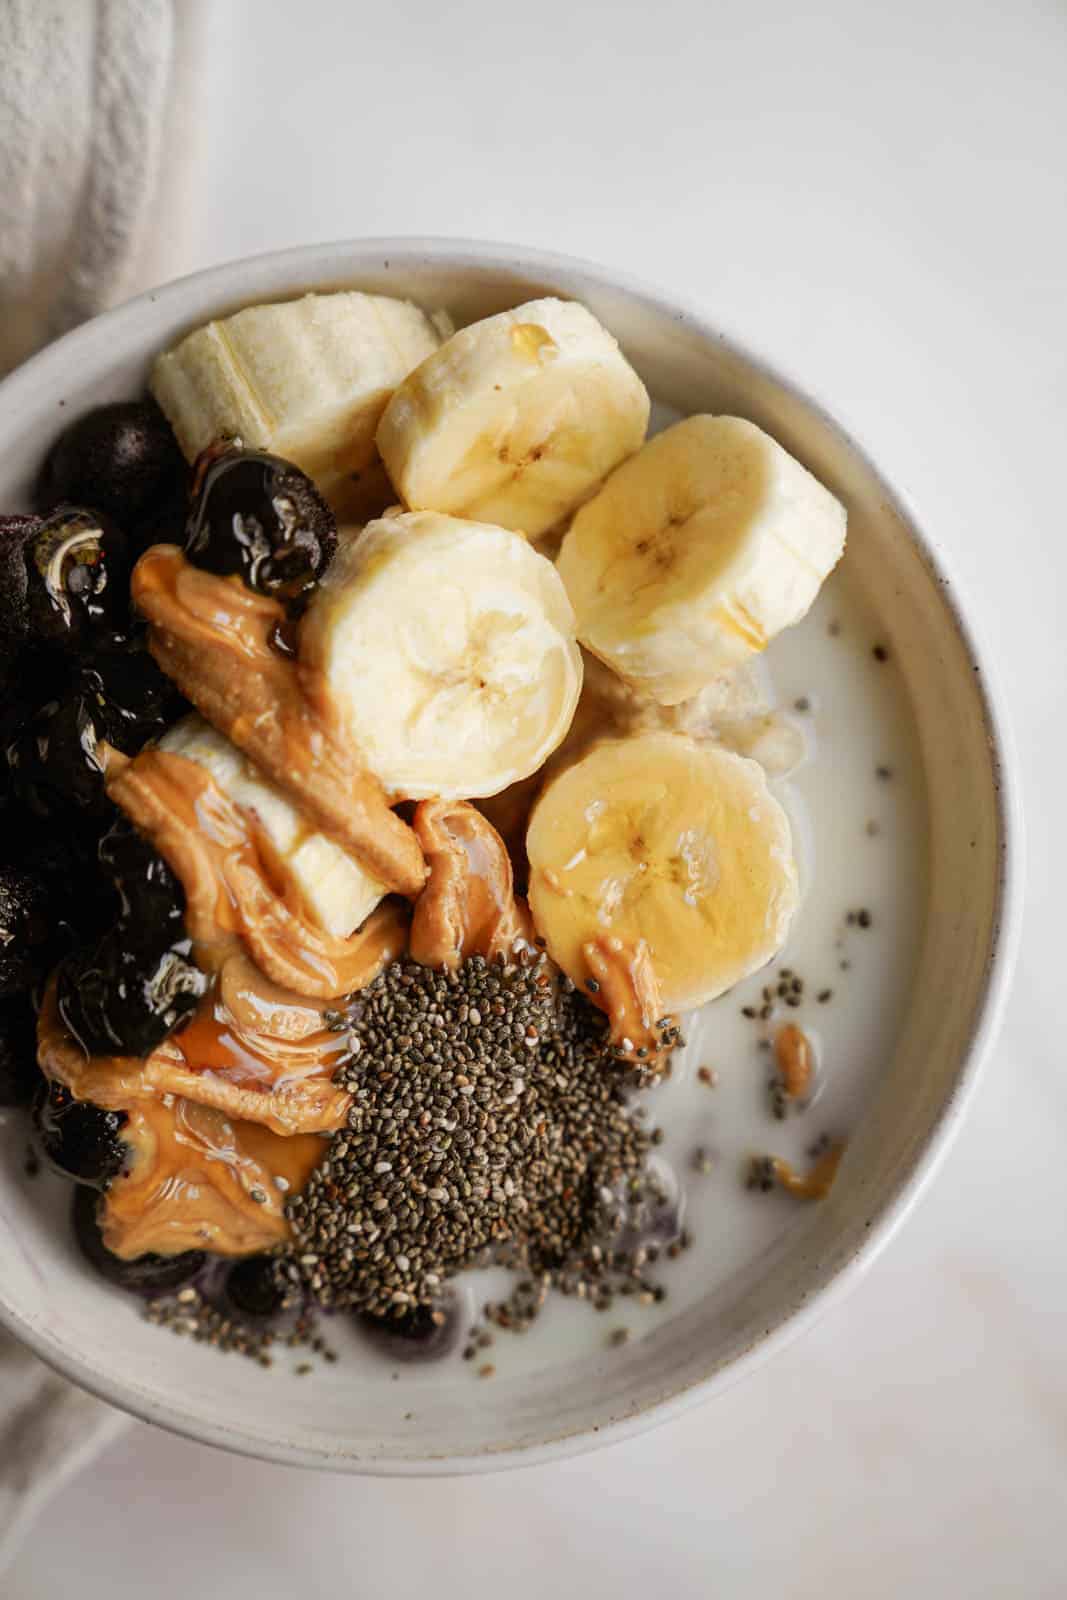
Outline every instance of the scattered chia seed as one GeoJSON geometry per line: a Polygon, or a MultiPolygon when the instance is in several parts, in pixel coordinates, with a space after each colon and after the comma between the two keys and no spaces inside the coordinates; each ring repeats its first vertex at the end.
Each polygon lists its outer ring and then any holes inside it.
{"type": "Polygon", "coordinates": [[[629,1329],[625,1327],[618,1327],[608,1335],[607,1342],[610,1347],[617,1348],[625,1345],[628,1341],[630,1336],[629,1329]]]}
{"type": "Polygon", "coordinates": [[[875,772],[876,777],[882,781],[888,781],[892,776],[892,770],[888,765],[881,764],[876,767],[875,772]]]}
{"type": "Polygon", "coordinates": [[[819,992],[816,998],[819,1004],[827,1004],[832,998],[832,989],[826,988],[819,992]]]}
{"type": "Polygon", "coordinates": [[[871,927],[872,923],[872,917],[870,911],[864,908],[857,911],[856,916],[856,922],[860,928],[867,929],[871,927]]]}
{"type": "Polygon", "coordinates": [[[872,646],[872,654],[875,660],[881,663],[888,661],[889,657],[889,649],[884,645],[879,643],[872,646]]]}
{"type": "Polygon", "coordinates": [[[828,636],[835,637],[839,636],[841,630],[839,621],[835,619],[830,621],[827,627],[828,636]]]}
{"type": "Polygon", "coordinates": [[[766,1194],[775,1188],[775,1175],[773,1159],[766,1156],[758,1156],[751,1159],[746,1178],[746,1188],[766,1194]]]}
{"type": "Polygon", "coordinates": [[[794,709],[800,713],[807,713],[810,709],[810,699],[806,696],[800,696],[794,700],[794,709]]]}
{"type": "MultiPolygon", "coordinates": [[[[174,1294],[149,1300],[142,1315],[153,1325],[165,1327],[177,1335],[191,1337],[195,1342],[209,1344],[223,1353],[236,1353],[267,1367],[273,1365],[272,1348],[281,1343],[291,1348],[308,1347],[328,1361],[336,1361],[336,1355],[317,1335],[315,1319],[307,1310],[301,1310],[287,1335],[271,1324],[255,1324],[230,1315],[207,1299],[198,1288],[186,1287],[174,1294]]],[[[312,1371],[312,1363],[305,1363],[305,1371],[312,1371]]]]}
{"type": "Polygon", "coordinates": [[[865,826],[865,832],[868,837],[875,837],[879,835],[880,831],[880,826],[876,819],[869,819],[865,826]]]}

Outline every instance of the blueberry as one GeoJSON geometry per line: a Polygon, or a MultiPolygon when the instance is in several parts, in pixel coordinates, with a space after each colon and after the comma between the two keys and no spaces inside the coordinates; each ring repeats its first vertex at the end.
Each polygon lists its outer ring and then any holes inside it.
{"type": "Polygon", "coordinates": [[[127,530],[132,553],[135,559],[152,545],[163,543],[181,546],[184,542],[189,500],[188,485],[184,480],[182,485],[152,507],[150,511],[127,530]]]}
{"type": "Polygon", "coordinates": [[[457,1345],[460,1328],[459,1310],[453,1297],[447,1297],[433,1307],[420,1305],[397,1316],[380,1317],[365,1313],[357,1313],[357,1323],[383,1352],[398,1362],[411,1362],[437,1360],[449,1354],[457,1345]]]}
{"type": "Polygon", "coordinates": [[[134,755],[148,740],[159,736],[183,711],[185,704],[146,652],[136,644],[128,644],[75,665],[59,689],[6,744],[4,753],[12,792],[21,804],[41,818],[61,814],[68,809],[103,818],[114,814],[104,791],[100,745],[104,740],[127,755],[134,755]]]}
{"type": "Polygon", "coordinates": [[[268,1319],[276,1315],[282,1308],[284,1293],[276,1278],[274,1258],[267,1256],[253,1256],[238,1261],[228,1272],[225,1283],[225,1295],[237,1313],[258,1319],[268,1319]]]}
{"type": "Polygon", "coordinates": [[[29,988],[40,976],[46,960],[50,931],[47,894],[43,885],[32,873],[19,866],[8,864],[0,867],[0,996],[11,996],[29,988]]]}
{"type": "Polygon", "coordinates": [[[161,947],[147,932],[143,943],[135,941],[133,929],[120,924],[91,947],[71,955],[59,967],[57,977],[57,1004],[64,1025],[89,1055],[146,1056],[193,1013],[207,986],[207,978],[189,959],[189,940],[161,947]]]}
{"type": "Polygon", "coordinates": [[[47,968],[51,967],[76,946],[98,937],[113,925],[120,912],[120,901],[108,877],[100,872],[98,830],[95,824],[56,829],[53,823],[23,815],[20,819],[20,860],[46,893],[49,928],[47,968]]]}
{"type": "Polygon", "coordinates": [[[115,524],[95,511],[70,506],[61,508],[38,526],[23,545],[27,579],[27,623],[29,636],[38,643],[78,653],[109,644],[125,636],[129,626],[129,562],[126,538],[115,524]]]}
{"type": "Polygon", "coordinates": [[[28,996],[22,995],[0,1001],[0,1106],[29,1105],[40,1086],[41,1076],[37,1063],[36,1014],[28,996]]]}
{"type": "Polygon", "coordinates": [[[139,641],[110,652],[97,655],[80,667],[75,680],[75,686],[102,737],[125,754],[133,755],[151,739],[156,738],[189,708],[186,703],[139,641]]]}
{"type": "Polygon", "coordinates": [[[0,610],[0,682],[5,681],[27,634],[27,574],[24,547],[40,525],[38,518],[22,515],[0,516],[0,594],[4,598],[0,610]]]}
{"type": "Polygon", "coordinates": [[[184,896],[180,884],[159,854],[125,819],[115,823],[100,841],[97,857],[112,879],[118,896],[121,922],[134,942],[150,941],[163,948],[180,942],[184,936],[184,896]]]}
{"type": "Polygon", "coordinates": [[[148,1254],[127,1261],[113,1254],[104,1243],[98,1219],[99,1197],[89,1188],[80,1186],[75,1189],[72,1208],[72,1225],[76,1241],[85,1259],[107,1281],[121,1288],[150,1296],[169,1293],[190,1282],[203,1270],[207,1259],[203,1251],[188,1251],[172,1256],[148,1254]]]}
{"type": "Polygon", "coordinates": [[[310,479],[292,464],[270,454],[233,448],[214,448],[201,456],[186,531],[186,555],[193,564],[221,575],[240,574],[249,587],[283,601],[292,615],[299,612],[332,559],[336,546],[336,524],[332,513],[310,479]]]}
{"type": "Polygon", "coordinates": [[[123,528],[131,531],[171,497],[184,491],[187,468],[170,426],[153,400],[111,403],[94,408],[71,423],[58,437],[45,459],[35,492],[38,508],[47,513],[63,502],[86,504],[117,519],[123,528]]]}
{"type": "Polygon", "coordinates": [[[127,1119],[124,1112],[105,1110],[87,1101],[75,1099],[68,1089],[55,1081],[42,1085],[35,1106],[35,1119],[45,1156],[54,1169],[77,1182],[101,1188],[106,1187],[122,1168],[127,1151],[119,1135],[127,1119]]]}

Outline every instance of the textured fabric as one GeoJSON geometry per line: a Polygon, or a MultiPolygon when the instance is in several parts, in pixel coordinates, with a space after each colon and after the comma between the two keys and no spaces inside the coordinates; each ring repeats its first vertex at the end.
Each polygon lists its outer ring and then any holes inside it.
{"type": "MultiPolygon", "coordinates": [[[[191,136],[205,13],[198,0],[0,0],[0,375],[84,318],[169,273],[162,243],[177,236],[193,193],[196,140],[191,136]]],[[[127,1417],[68,1384],[0,1331],[0,1571],[48,1497],[126,1425],[127,1417]]]]}
{"type": "Polygon", "coordinates": [[[199,0],[4,0],[0,7],[0,373],[10,368],[41,345],[147,282],[171,275],[158,252],[159,234],[173,236],[189,208],[195,138],[190,138],[204,16],[199,0]]]}

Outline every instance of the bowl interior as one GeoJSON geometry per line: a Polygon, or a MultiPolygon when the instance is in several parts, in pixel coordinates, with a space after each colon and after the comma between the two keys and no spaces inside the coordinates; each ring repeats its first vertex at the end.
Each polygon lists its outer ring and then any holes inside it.
{"type": "Polygon", "coordinates": [[[996,745],[980,673],[942,577],[908,515],[858,447],[809,400],[697,319],[639,289],[620,285],[591,268],[525,255],[518,265],[504,250],[404,244],[324,247],[216,269],[143,298],[69,336],[0,386],[0,506],[20,505],[44,448],[66,416],[142,388],[150,355],[186,329],[250,301],[348,285],[407,295],[468,321],[544,291],[578,295],[612,329],[655,396],[677,410],[737,412],[764,426],[846,502],[849,512],[848,566],[872,604],[907,682],[922,751],[928,807],[929,874],[925,931],[915,982],[896,1050],[830,1197],[752,1268],[609,1360],[584,1359],[515,1381],[471,1386],[469,1373],[448,1374],[420,1387],[416,1416],[394,1382],[354,1383],[339,1366],[306,1383],[276,1382],[250,1363],[229,1361],[141,1324],[126,1300],[87,1276],[75,1260],[66,1233],[21,1174],[24,1130],[9,1116],[0,1150],[0,1317],[48,1361],[113,1402],[200,1439],[276,1459],[374,1471],[465,1469],[605,1437],[668,1410],[794,1326],[807,1305],[870,1250],[898,1213],[953,1119],[986,1016],[1002,911],[1005,837],[996,745]]]}

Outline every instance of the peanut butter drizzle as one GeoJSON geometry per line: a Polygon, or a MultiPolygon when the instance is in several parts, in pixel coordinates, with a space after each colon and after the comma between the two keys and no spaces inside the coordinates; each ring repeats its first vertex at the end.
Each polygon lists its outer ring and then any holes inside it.
{"type": "Polygon", "coordinates": [[[310,1135],[282,1138],[255,1124],[229,1120],[222,1112],[184,1098],[167,1095],[131,1104],[122,1135],[130,1150],[129,1162],[104,1195],[100,1218],[105,1246],[125,1260],[147,1253],[174,1254],[190,1249],[205,1249],[230,1257],[271,1249],[287,1240],[289,1231],[283,1208],[289,1195],[301,1190],[326,1151],[323,1139],[310,1135]]]}
{"type": "Polygon", "coordinates": [[[532,936],[532,925],[527,910],[515,900],[512,866],[505,844],[490,823],[471,803],[436,799],[419,802],[412,824],[429,866],[429,879],[416,903],[411,927],[409,951],[413,959],[425,965],[453,967],[477,953],[489,959],[511,952],[517,941],[532,936]]]}
{"type": "Polygon", "coordinates": [[[270,776],[318,826],[350,851],[371,875],[394,890],[412,897],[425,883],[425,866],[413,830],[389,807],[382,785],[364,768],[350,742],[340,735],[321,676],[275,649],[270,642],[286,619],[279,603],[248,588],[238,576],[220,577],[192,566],[177,546],[157,544],[140,557],[131,579],[131,599],[149,622],[149,648],[156,661],[201,713],[270,776]]]}
{"type": "Polygon", "coordinates": [[[774,1038],[774,1056],[783,1091],[790,1099],[801,1100],[807,1095],[811,1087],[814,1071],[812,1046],[806,1034],[796,1024],[788,1023],[780,1028],[774,1038]]]}
{"type": "Polygon", "coordinates": [[[88,1056],[64,1029],[56,1009],[54,984],[49,986],[38,1020],[38,1061],[45,1075],[65,1085],[73,1095],[111,1110],[128,1110],[132,1105],[161,1096],[182,1096],[240,1120],[255,1121],[279,1136],[335,1131],[344,1124],[352,1097],[331,1082],[343,1037],[319,1029],[294,1042],[240,1025],[225,1003],[225,977],[208,992],[188,1026],[165,1039],[148,1057],[88,1056]]]}
{"type": "Polygon", "coordinates": [[[671,1047],[664,1045],[659,1023],[672,1020],[662,1016],[658,984],[648,943],[642,938],[634,948],[617,937],[603,935],[582,945],[582,957],[597,988],[585,993],[609,1017],[611,1042],[620,1058],[634,1062],[649,1070],[659,1070],[666,1061],[671,1047]]]}
{"type": "Polygon", "coordinates": [[[298,994],[331,1000],[362,988],[405,947],[405,916],[397,905],[383,902],[356,933],[346,939],[328,934],[308,918],[290,884],[272,884],[265,851],[258,849],[254,826],[200,765],[172,752],[149,748],[121,766],[110,760],[106,792],[156,848],[182,883],[186,898],[185,928],[193,941],[198,965],[216,972],[238,939],[253,962],[274,984],[298,994]]]}
{"type": "Polygon", "coordinates": [[[785,1190],[796,1197],[808,1200],[822,1199],[828,1194],[835,1179],[845,1148],[843,1144],[829,1147],[816,1161],[807,1174],[800,1174],[788,1161],[778,1157],[771,1158],[771,1165],[776,1182],[785,1190]]]}

